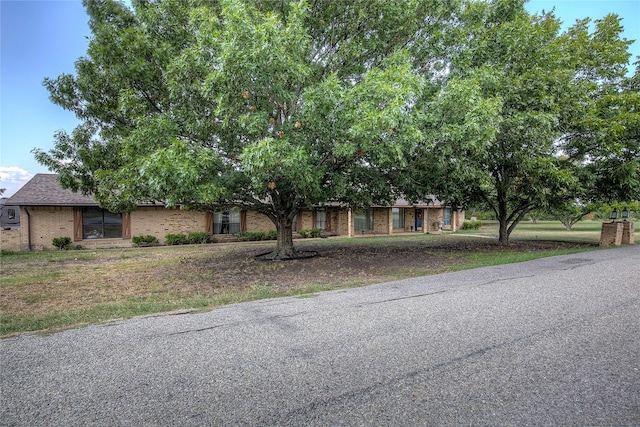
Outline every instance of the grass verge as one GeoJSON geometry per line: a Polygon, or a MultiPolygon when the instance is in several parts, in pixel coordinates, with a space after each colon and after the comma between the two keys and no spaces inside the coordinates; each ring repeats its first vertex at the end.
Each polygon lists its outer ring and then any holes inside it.
{"type": "MultiPolygon", "coordinates": [[[[475,233],[485,237],[476,237],[463,234],[421,235],[351,239],[321,239],[296,243],[298,247],[318,250],[322,255],[311,260],[276,263],[259,263],[252,256],[265,250],[262,244],[213,245],[118,249],[3,253],[0,259],[0,336],[4,337],[26,332],[49,332],[112,320],[179,310],[206,311],[223,305],[268,298],[291,296],[310,298],[317,296],[319,292],[451,271],[525,261],[550,256],[574,253],[592,249],[589,245],[566,246],[538,242],[507,249],[497,247],[489,237],[496,230],[489,226],[475,233]]],[[[543,224],[544,228],[523,229],[521,239],[537,240],[543,232],[555,233],[560,240],[571,240],[553,225],[543,224]]],[[[586,241],[592,244],[598,242],[599,228],[591,225],[592,230],[578,231],[588,237],[586,241]]]]}

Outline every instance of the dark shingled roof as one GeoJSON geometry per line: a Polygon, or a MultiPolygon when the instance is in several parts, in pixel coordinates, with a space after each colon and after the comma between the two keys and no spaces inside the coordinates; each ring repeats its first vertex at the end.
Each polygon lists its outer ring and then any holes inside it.
{"type": "MultiPolygon", "coordinates": [[[[37,174],[11,197],[6,202],[7,205],[21,206],[98,206],[98,203],[94,201],[92,197],[73,192],[62,188],[57,180],[57,174],[37,174]]],[[[415,207],[419,208],[434,207],[442,207],[441,202],[432,197],[429,202],[419,202],[415,204],[411,204],[404,199],[400,198],[396,200],[392,207],[402,207],[406,208],[415,207]]],[[[156,206],[163,206],[159,202],[156,206]]],[[[145,203],[140,206],[147,206],[145,203]]]]}
{"type": "Polygon", "coordinates": [[[98,206],[98,203],[94,201],[92,197],[83,195],[80,193],[75,193],[70,190],[62,188],[57,180],[57,174],[37,174],[21,188],[11,197],[7,200],[7,204],[18,206],[98,206]]]}

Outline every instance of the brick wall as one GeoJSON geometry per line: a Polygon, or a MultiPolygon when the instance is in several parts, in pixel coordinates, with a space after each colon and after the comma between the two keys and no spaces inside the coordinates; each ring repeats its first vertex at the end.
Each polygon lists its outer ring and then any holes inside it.
{"type": "Polygon", "coordinates": [[[404,230],[396,230],[399,231],[411,231],[413,226],[414,231],[416,231],[415,228],[415,209],[413,208],[405,208],[404,211],[404,230]]]}
{"type": "Polygon", "coordinates": [[[602,225],[600,241],[600,246],[604,247],[614,245],[620,245],[622,241],[622,223],[618,222],[613,223],[603,223],[602,225]]]}
{"type": "Polygon", "coordinates": [[[463,211],[456,211],[452,212],[452,231],[455,231],[461,228],[465,220],[465,211],[461,210],[463,211]]]}
{"type": "MultiPolygon", "coordinates": [[[[349,236],[353,235],[353,224],[349,221],[350,211],[346,209],[342,209],[336,212],[335,218],[331,218],[331,225],[336,232],[341,236],[349,236]]],[[[351,216],[352,220],[353,222],[353,216],[351,216]]]]}
{"type": "Polygon", "coordinates": [[[34,250],[39,250],[53,248],[52,239],[58,237],[68,237],[73,239],[74,233],[73,207],[26,207],[28,208],[21,207],[21,225],[20,229],[21,235],[21,250],[28,250],[29,237],[28,233],[30,228],[32,248],[34,250]],[[30,227],[26,225],[29,223],[30,227]]]}
{"type": "MultiPolygon", "coordinates": [[[[131,213],[131,236],[148,235],[155,236],[160,242],[164,242],[165,235],[171,233],[188,233],[198,231],[206,231],[206,214],[202,212],[189,211],[176,209],[167,209],[163,207],[141,207],[131,213]]],[[[72,207],[29,207],[31,232],[32,249],[37,250],[52,248],[52,239],[56,237],[73,237],[73,229],[74,223],[72,207]]],[[[131,239],[113,238],[115,239],[85,239],[81,241],[73,242],[88,248],[111,247],[126,247],[131,246],[131,239]]],[[[25,210],[21,207],[22,225],[20,229],[20,250],[28,250],[28,243],[29,239],[27,223],[28,219],[25,210]]]]}
{"type": "Polygon", "coordinates": [[[313,221],[313,211],[304,210],[306,211],[299,212],[297,217],[298,219],[298,231],[303,230],[309,230],[314,229],[315,225],[313,221]]]}
{"type": "MultiPolygon", "coordinates": [[[[163,244],[166,234],[185,233],[207,231],[207,214],[202,212],[174,209],[167,209],[163,207],[141,207],[131,213],[131,236],[153,235],[163,244]]],[[[74,237],[74,219],[72,207],[29,207],[31,222],[31,233],[32,249],[38,250],[52,248],[52,239],[56,237],[74,237]]],[[[21,207],[22,226],[19,230],[3,231],[1,237],[1,249],[27,250],[29,240],[27,222],[29,217],[21,207]]],[[[344,236],[361,235],[360,230],[353,230],[353,223],[349,221],[349,212],[345,209],[332,209],[327,211],[332,234],[344,236]]],[[[373,230],[368,230],[366,234],[388,235],[392,226],[391,208],[373,208],[373,230]]],[[[249,210],[246,215],[246,231],[266,231],[275,230],[275,226],[265,215],[249,210]]],[[[87,247],[125,247],[131,245],[131,239],[85,239],[74,243],[87,247]]],[[[443,208],[430,208],[423,216],[423,222],[428,227],[427,231],[438,231],[440,222],[444,219],[443,208]]],[[[411,208],[404,208],[405,227],[394,232],[408,231],[415,223],[415,210],[411,208]]],[[[310,229],[314,228],[312,211],[304,211],[300,214],[302,229],[310,229]]],[[[464,219],[464,213],[452,213],[452,225],[456,228],[460,227],[464,219]]]]}
{"type": "Polygon", "coordinates": [[[18,251],[23,250],[21,242],[21,233],[20,229],[15,229],[13,230],[0,230],[0,249],[5,250],[18,251]]]}
{"type": "MultiPolygon", "coordinates": [[[[353,224],[349,224],[348,213],[347,209],[337,210],[332,212],[331,222],[332,232],[338,235],[345,236],[349,236],[349,232],[354,236],[362,235],[360,230],[353,230],[353,224]]],[[[389,227],[392,226],[391,208],[373,208],[373,216],[374,230],[367,230],[367,234],[389,234],[389,227]]],[[[423,226],[428,228],[423,232],[435,232],[440,230],[440,222],[444,222],[444,212],[443,208],[425,208],[423,211],[423,226]]],[[[398,232],[410,231],[410,227],[415,225],[415,209],[411,208],[404,208],[405,228],[392,230],[398,232]]],[[[464,211],[452,212],[451,219],[452,225],[449,229],[455,230],[460,228],[464,220],[464,211]]]]}
{"type": "Polygon", "coordinates": [[[131,239],[113,238],[101,238],[99,239],[86,239],[79,241],[72,242],[72,245],[81,245],[84,249],[97,248],[115,248],[132,247],[131,239]]]}
{"type": "Polygon", "coordinates": [[[272,221],[265,215],[254,211],[247,211],[246,218],[246,231],[257,232],[261,231],[263,232],[267,232],[271,230],[275,230],[276,228],[272,221]]]}
{"type": "Polygon", "coordinates": [[[635,244],[635,226],[633,222],[625,222],[627,221],[621,223],[623,224],[622,228],[622,233],[621,244],[635,244]]]}
{"type": "Polygon", "coordinates": [[[426,218],[428,222],[428,231],[431,232],[436,231],[440,231],[440,223],[444,221],[444,210],[440,208],[435,209],[431,208],[433,209],[428,209],[428,217],[426,218]]]}
{"type": "Polygon", "coordinates": [[[327,218],[329,221],[329,230],[325,230],[329,233],[334,234],[341,234],[340,227],[342,227],[342,222],[340,221],[347,222],[347,214],[346,216],[347,211],[343,209],[332,209],[327,211],[327,218]],[[341,218],[344,214],[344,219],[341,218]]]}
{"type": "Polygon", "coordinates": [[[188,234],[192,232],[201,232],[206,231],[206,214],[202,212],[177,209],[169,209],[162,207],[140,207],[131,213],[131,236],[151,235],[154,236],[163,244],[166,234],[177,234],[179,233],[188,234]]]}
{"type": "MultiPolygon", "coordinates": [[[[390,216],[391,208],[372,208],[373,218],[373,234],[389,234],[390,216]]],[[[368,235],[372,230],[367,230],[368,235]]]]}

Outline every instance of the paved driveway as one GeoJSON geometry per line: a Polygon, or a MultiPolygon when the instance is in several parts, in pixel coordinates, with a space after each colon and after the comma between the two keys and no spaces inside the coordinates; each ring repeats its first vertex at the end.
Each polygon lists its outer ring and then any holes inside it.
{"type": "Polygon", "coordinates": [[[640,245],[612,249],[387,283],[356,289],[322,293],[313,298],[285,298],[233,305],[202,314],[166,314],[98,325],[42,337],[26,335],[0,341],[0,424],[25,426],[124,425],[146,426],[255,425],[426,425],[593,425],[640,426],[640,245]]]}

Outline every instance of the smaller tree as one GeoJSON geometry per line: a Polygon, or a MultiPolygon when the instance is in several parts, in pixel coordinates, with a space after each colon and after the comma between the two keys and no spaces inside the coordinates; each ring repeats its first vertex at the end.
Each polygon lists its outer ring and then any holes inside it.
{"type": "Polygon", "coordinates": [[[425,105],[425,124],[430,138],[420,149],[417,158],[415,181],[421,183],[422,196],[433,192],[439,199],[460,206],[479,206],[493,211],[499,223],[499,243],[507,246],[510,234],[518,223],[533,210],[547,208],[558,189],[565,187],[572,178],[555,156],[555,141],[561,133],[555,128],[560,103],[565,95],[565,88],[571,86],[571,74],[561,59],[562,47],[558,39],[559,24],[553,15],[532,16],[527,13],[522,2],[498,1],[490,3],[470,2],[461,20],[469,36],[463,39],[459,55],[451,60],[449,80],[436,100],[425,105]]]}
{"type": "Polygon", "coordinates": [[[567,231],[571,231],[573,226],[587,215],[595,211],[599,206],[591,204],[585,205],[581,205],[578,201],[573,205],[568,205],[561,210],[552,211],[551,214],[562,223],[567,231]]]}
{"type": "Polygon", "coordinates": [[[430,193],[456,206],[475,206],[493,211],[499,223],[499,244],[508,246],[510,233],[532,211],[548,212],[573,206],[585,206],[600,199],[604,192],[603,183],[612,188],[608,195],[633,195],[638,182],[637,124],[633,93],[619,93],[621,78],[626,70],[629,42],[620,37],[622,29],[618,17],[612,15],[595,22],[594,31],[589,32],[589,20],[581,21],[565,33],[560,33],[560,23],[553,14],[531,15],[524,10],[524,1],[497,0],[492,2],[469,2],[461,18],[461,31],[466,31],[456,55],[452,57],[440,96],[422,105],[426,138],[423,145],[417,148],[413,166],[414,172],[406,190],[417,200],[430,193]],[[617,118],[607,125],[604,121],[613,116],[617,118]]]}
{"type": "Polygon", "coordinates": [[[593,176],[591,171],[582,164],[571,160],[564,156],[560,156],[560,161],[565,165],[562,167],[571,172],[573,179],[567,182],[566,187],[558,188],[556,194],[552,201],[542,213],[547,213],[550,217],[559,221],[564,225],[566,230],[570,231],[574,225],[590,213],[599,209],[601,204],[593,185],[593,176]]]}
{"type": "Polygon", "coordinates": [[[627,79],[614,91],[600,95],[583,119],[578,132],[569,136],[566,140],[565,150],[577,161],[582,161],[586,170],[584,185],[593,198],[604,203],[625,202],[640,200],[640,87],[633,86],[633,79],[627,79]]]}

